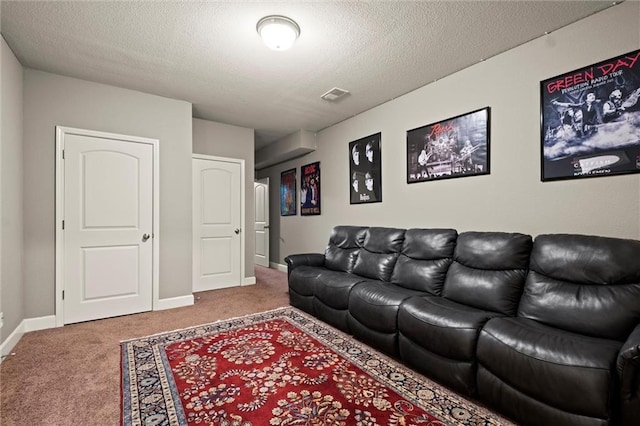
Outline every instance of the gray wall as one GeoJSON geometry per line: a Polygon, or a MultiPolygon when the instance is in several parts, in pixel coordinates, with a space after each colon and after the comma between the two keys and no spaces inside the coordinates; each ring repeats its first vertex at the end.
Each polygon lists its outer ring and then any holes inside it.
{"type": "Polygon", "coordinates": [[[4,39],[0,37],[1,41],[0,73],[1,77],[1,122],[0,151],[0,242],[0,309],[4,314],[4,325],[0,332],[0,342],[4,341],[20,324],[25,317],[24,309],[22,264],[23,260],[23,200],[22,196],[23,178],[22,128],[23,118],[23,69],[4,39]]]}
{"type": "Polygon", "coordinates": [[[190,103],[118,88],[29,69],[24,70],[24,174],[25,316],[31,318],[55,314],[54,283],[55,153],[55,125],[138,136],[158,139],[160,155],[160,299],[191,294],[192,259],[191,254],[191,147],[192,131],[190,103]]]}
{"type": "Polygon", "coordinates": [[[245,159],[245,222],[243,226],[243,230],[245,245],[245,266],[244,277],[254,277],[255,234],[254,229],[255,224],[254,191],[253,183],[254,179],[254,129],[246,128],[198,119],[193,119],[193,153],[207,155],[239,159],[245,159]]]}
{"type": "Polygon", "coordinates": [[[395,227],[453,227],[460,231],[475,230],[517,231],[531,234],[567,232],[640,239],[640,174],[542,183],[540,179],[540,129],[539,82],[544,79],[640,48],[640,2],[625,2],[619,5],[461,71],[324,130],[317,134],[317,151],[300,158],[260,171],[259,177],[269,177],[271,182],[270,211],[272,236],[270,249],[271,261],[281,263],[287,254],[324,251],[332,227],[340,224],[371,225],[395,227]],[[491,106],[491,175],[411,184],[406,184],[406,131],[486,106],[491,106]],[[348,142],[382,131],[382,203],[349,205],[348,142]],[[278,194],[281,171],[296,167],[315,161],[321,161],[321,216],[280,216],[278,194]]]}

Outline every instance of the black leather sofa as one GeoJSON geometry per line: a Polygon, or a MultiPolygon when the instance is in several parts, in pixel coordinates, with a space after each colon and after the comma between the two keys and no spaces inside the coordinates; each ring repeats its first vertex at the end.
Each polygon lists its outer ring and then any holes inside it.
{"type": "Polygon", "coordinates": [[[458,232],[452,229],[410,229],[340,226],[334,228],[324,253],[291,255],[287,257],[290,303],[405,363],[425,375],[461,393],[478,400],[522,425],[640,425],[640,241],[592,236],[562,234],[531,236],[518,233],[482,232],[458,232]]]}

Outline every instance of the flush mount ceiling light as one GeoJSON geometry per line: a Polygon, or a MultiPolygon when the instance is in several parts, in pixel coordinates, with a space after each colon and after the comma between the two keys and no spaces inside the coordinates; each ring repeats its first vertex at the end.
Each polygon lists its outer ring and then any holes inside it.
{"type": "Polygon", "coordinates": [[[285,50],[291,47],[300,34],[300,28],[296,22],[291,19],[284,16],[276,15],[272,15],[261,18],[258,22],[256,28],[264,43],[270,48],[274,50],[285,50]]]}

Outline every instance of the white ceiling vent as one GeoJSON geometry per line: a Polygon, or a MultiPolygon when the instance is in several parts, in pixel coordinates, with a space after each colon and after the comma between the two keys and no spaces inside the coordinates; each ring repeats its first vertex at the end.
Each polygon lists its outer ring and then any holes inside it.
{"type": "Polygon", "coordinates": [[[334,102],[340,99],[345,96],[349,95],[350,92],[346,90],[335,87],[330,90],[322,95],[321,96],[322,99],[332,102],[334,102]]]}

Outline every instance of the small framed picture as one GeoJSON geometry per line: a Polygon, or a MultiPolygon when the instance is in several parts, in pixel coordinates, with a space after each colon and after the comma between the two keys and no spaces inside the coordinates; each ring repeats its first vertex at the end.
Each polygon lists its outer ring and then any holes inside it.
{"type": "Polygon", "coordinates": [[[349,143],[349,164],[350,204],[373,203],[382,201],[381,160],[381,133],[377,133],[349,143]]]}
{"type": "Polygon", "coordinates": [[[280,204],[281,216],[289,216],[297,214],[296,189],[296,169],[292,169],[281,172],[280,189],[280,204]]]}
{"type": "Polygon", "coordinates": [[[320,178],[320,162],[316,162],[305,165],[301,167],[301,183],[300,194],[301,214],[302,216],[313,215],[321,215],[321,201],[320,178]]]}
{"type": "Polygon", "coordinates": [[[445,179],[490,174],[490,107],[481,109],[414,129],[407,132],[407,183],[412,183],[445,179]]]}

